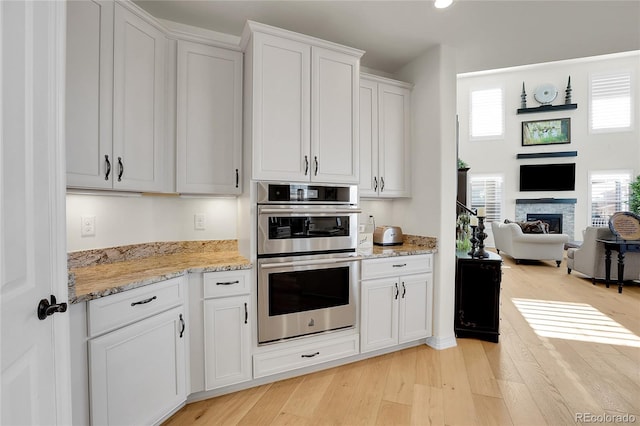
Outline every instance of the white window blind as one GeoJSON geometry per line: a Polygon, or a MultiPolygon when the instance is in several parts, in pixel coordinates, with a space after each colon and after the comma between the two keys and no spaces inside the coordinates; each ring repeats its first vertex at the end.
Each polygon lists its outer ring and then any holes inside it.
{"type": "Polygon", "coordinates": [[[471,176],[469,182],[471,194],[471,207],[475,209],[481,207],[486,207],[486,222],[501,221],[502,216],[503,196],[503,176],[471,176]]]}
{"type": "Polygon", "coordinates": [[[503,136],[504,132],[504,109],[503,88],[492,88],[494,89],[477,90],[471,92],[470,107],[470,139],[489,139],[503,136]]]}
{"type": "Polygon", "coordinates": [[[592,172],[590,176],[591,219],[591,226],[607,226],[610,216],[619,211],[629,211],[629,202],[631,175],[631,172],[592,172]]]}
{"type": "Polygon", "coordinates": [[[623,130],[631,128],[632,113],[631,84],[631,74],[628,72],[621,72],[617,73],[601,74],[591,76],[590,85],[590,127],[592,131],[601,132],[616,130],[623,130]]]}

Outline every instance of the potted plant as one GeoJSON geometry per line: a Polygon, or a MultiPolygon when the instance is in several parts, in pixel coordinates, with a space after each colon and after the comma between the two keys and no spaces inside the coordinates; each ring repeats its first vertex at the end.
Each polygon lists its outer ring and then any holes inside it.
{"type": "Polygon", "coordinates": [[[630,184],[630,211],[637,214],[640,214],[640,175],[638,175],[635,181],[630,184]]]}

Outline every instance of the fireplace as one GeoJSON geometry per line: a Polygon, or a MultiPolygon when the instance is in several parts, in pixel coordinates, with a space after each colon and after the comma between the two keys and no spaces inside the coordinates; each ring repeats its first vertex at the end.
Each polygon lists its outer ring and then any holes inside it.
{"type": "Polygon", "coordinates": [[[558,234],[563,234],[563,214],[537,213],[527,213],[527,221],[534,221],[541,220],[549,225],[549,233],[558,234]]]}

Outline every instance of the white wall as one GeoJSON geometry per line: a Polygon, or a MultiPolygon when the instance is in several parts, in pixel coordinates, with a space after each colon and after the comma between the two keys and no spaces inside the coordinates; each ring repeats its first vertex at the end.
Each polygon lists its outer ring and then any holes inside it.
{"type": "Polygon", "coordinates": [[[505,178],[505,210],[502,218],[515,219],[515,198],[576,198],[575,238],[579,239],[580,231],[586,227],[589,220],[588,197],[588,172],[595,170],[627,169],[634,171],[634,176],[640,172],[640,51],[624,55],[609,55],[601,57],[564,61],[479,73],[473,73],[459,76],[457,98],[460,127],[460,158],[467,162],[471,169],[468,174],[501,173],[505,178]],[[610,133],[590,134],[588,127],[588,90],[590,73],[614,71],[622,69],[633,71],[632,83],[635,95],[634,114],[635,127],[633,131],[610,133]],[[469,141],[469,99],[471,90],[500,86],[505,89],[505,138],[500,140],[480,141],[469,141]],[[524,164],[576,162],[576,190],[556,192],[519,192],[519,165],[524,164]],[[521,142],[521,123],[525,121],[571,117],[571,144],[522,147],[521,142]],[[536,86],[546,83],[553,83],[560,91],[553,105],[563,104],[568,76],[571,76],[572,102],[579,104],[576,110],[558,111],[542,113],[516,114],[516,110],[520,107],[520,97],[523,81],[526,87],[528,108],[540,105],[534,100],[533,91],[536,86]],[[551,152],[554,151],[578,151],[578,157],[517,160],[515,154],[522,153],[551,152]]]}
{"type": "Polygon", "coordinates": [[[412,116],[412,198],[395,200],[392,206],[392,223],[402,226],[404,233],[438,237],[438,252],[435,256],[434,275],[434,337],[429,339],[429,344],[440,349],[456,345],[453,328],[455,283],[455,205],[457,186],[456,179],[455,114],[456,90],[455,51],[447,46],[439,46],[429,50],[406,66],[396,75],[397,79],[414,83],[411,106],[412,116]]]}
{"type": "Polygon", "coordinates": [[[207,240],[236,239],[237,235],[236,223],[237,211],[237,202],[235,198],[188,198],[153,196],[123,196],[67,194],[67,248],[69,252],[76,251],[158,241],[207,240]],[[81,237],[81,216],[96,216],[95,236],[81,237]],[[194,230],[194,217],[196,213],[205,213],[206,230],[194,230]]]}

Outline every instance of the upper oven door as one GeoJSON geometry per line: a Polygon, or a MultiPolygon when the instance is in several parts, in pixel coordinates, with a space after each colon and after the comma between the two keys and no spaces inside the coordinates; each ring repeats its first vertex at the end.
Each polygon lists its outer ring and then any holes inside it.
{"type": "Polygon", "coordinates": [[[258,255],[279,255],[304,254],[322,252],[333,252],[355,250],[357,246],[357,216],[360,210],[346,207],[294,206],[260,205],[258,209],[258,255]]]}

